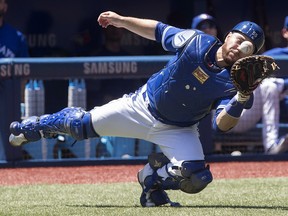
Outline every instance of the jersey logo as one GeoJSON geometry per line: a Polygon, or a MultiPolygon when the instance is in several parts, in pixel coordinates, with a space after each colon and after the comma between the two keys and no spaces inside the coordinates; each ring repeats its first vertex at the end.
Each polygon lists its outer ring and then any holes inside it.
{"type": "Polygon", "coordinates": [[[175,48],[179,48],[184,46],[190,38],[194,36],[196,32],[194,31],[196,30],[186,30],[181,32],[180,32],[175,35],[173,39],[173,47],[175,48]]]}
{"type": "Polygon", "coordinates": [[[202,84],[209,78],[209,75],[204,72],[199,65],[192,73],[197,80],[202,84]]]}

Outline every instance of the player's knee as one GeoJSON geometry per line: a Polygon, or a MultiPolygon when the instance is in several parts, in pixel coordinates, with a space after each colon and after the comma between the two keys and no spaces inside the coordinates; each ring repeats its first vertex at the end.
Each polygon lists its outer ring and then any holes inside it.
{"type": "Polygon", "coordinates": [[[181,172],[183,179],[180,180],[179,185],[180,190],[184,192],[192,194],[197,193],[203,190],[208,184],[212,182],[213,178],[209,168],[209,165],[206,166],[204,161],[184,161],[181,166],[181,172]]]}
{"type": "MultiPolygon", "coordinates": [[[[213,179],[212,174],[209,168],[209,165],[206,166],[205,161],[183,161],[180,167],[176,166],[173,166],[170,168],[181,171],[181,176],[172,176],[165,178],[165,180],[160,179],[161,184],[161,188],[165,190],[180,190],[184,192],[192,194],[197,193],[203,190],[208,184],[212,182],[213,179]]],[[[150,167],[155,171],[171,162],[169,160],[163,153],[156,153],[149,155],[148,160],[150,167]]],[[[156,177],[151,179],[157,179],[156,177]]]]}

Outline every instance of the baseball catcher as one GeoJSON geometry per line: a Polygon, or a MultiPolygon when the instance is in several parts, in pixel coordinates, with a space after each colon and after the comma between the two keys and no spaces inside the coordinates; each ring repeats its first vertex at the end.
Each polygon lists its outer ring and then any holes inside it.
{"type": "Polygon", "coordinates": [[[150,207],[168,204],[172,206],[179,206],[179,204],[171,201],[165,190],[178,190],[191,194],[198,193],[207,187],[213,180],[212,174],[209,167],[206,163],[198,131],[198,123],[212,111],[216,110],[212,126],[214,130],[224,132],[235,126],[244,108],[253,103],[252,91],[258,86],[261,81],[272,73],[278,67],[272,59],[260,56],[247,57],[257,53],[263,46],[265,37],[262,29],[255,23],[248,21],[241,22],[237,25],[227,34],[224,44],[218,39],[201,31],[192,29],[182,29],[154,20],[123,16],[111,11],[107,11],[100,14],[98,21],[101,26],[105,28],[110,25],[120,28],[124,28],[145,38],[161,43],[164,49],[175,54],[165,67],[154,73],[143,86],[136,91],[104,105],[96,107],[88,112],[80,108],[69,107],[53,114],[29,118],[20,123],[16,122],[11,123],[10,128],[11,132],[10,141],[12,145],[19,146],[29,142],[38,140],[42,137],[52,137],[60,133],[68,134],[79,140],[100,136],[110,136],[129,137],[147,140],[158,145],[163,153],[150,156],[149,161],[138,173],[138,181],[142,188],[140,202],[143,207],[150,207]]]}

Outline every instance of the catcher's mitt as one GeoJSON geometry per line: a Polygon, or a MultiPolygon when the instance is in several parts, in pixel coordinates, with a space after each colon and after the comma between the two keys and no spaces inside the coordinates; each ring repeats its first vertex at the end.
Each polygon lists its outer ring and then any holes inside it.
{"type": "Polygon", "coordinates": [[[270,76],[275,70],[279,68],[272,57],[261,55],[252,55],[254,56],[245,57],[238,60],[234,63],[231,69],[231,78],[236,89],[236,90],[244,95],[250,95],[258,86],[261,82],[261,81],[270,76]]]}

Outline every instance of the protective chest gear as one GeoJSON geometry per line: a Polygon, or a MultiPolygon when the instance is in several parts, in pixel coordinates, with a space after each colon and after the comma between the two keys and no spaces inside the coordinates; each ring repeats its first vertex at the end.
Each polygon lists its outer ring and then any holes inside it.
{"type": "MultiPolygon", "coordinates": [[[[221,44],[215,37],[203,33],[199,31],[187,30],[185,31],[194,31],[190,38],[185,38],[185,42],[182,47],[175,46],[174,38],[179,36],[179,32],[174,34],[171,41],[171,35],[169,31],[174,31],[171,28],[166,31],[166,36],[162,35],[163,46],[169,50],[176,51],[177,58],[169,62],[166,67],[154,75],[148,80],[147,87],[147,91],[150,103],[150,111],[155,118],[164,123],[184,127],[193,125],[206,116],[210,112],[215,100],[225,97],[234,95],[232,82],[230,80],[230,74],[228,70],[223,70],[216,65],[215,60],[216,52],[221,44]],[[167,42],[165,44],[165,37],[167,42]]],[[[186,35],[182,33],[181,37],[186,35]]]]}

